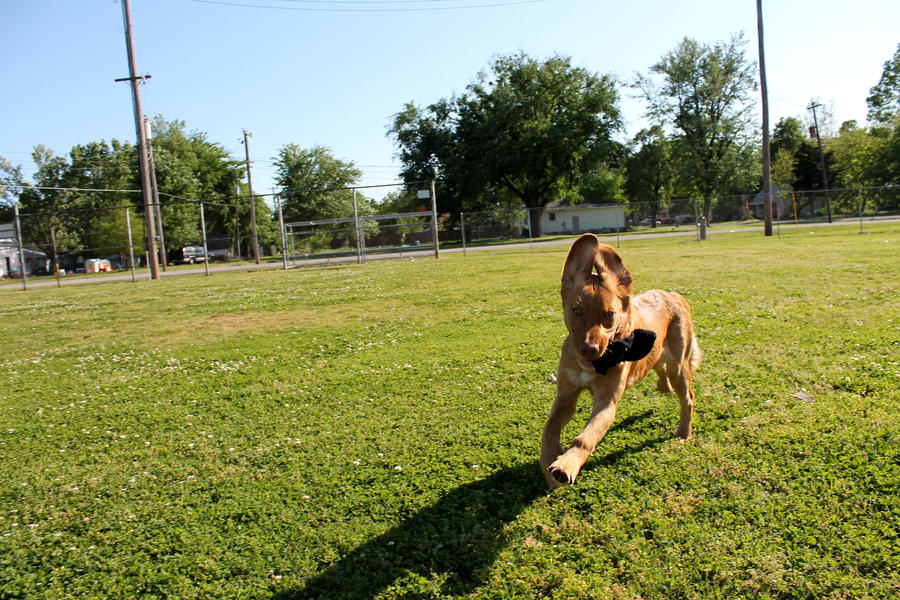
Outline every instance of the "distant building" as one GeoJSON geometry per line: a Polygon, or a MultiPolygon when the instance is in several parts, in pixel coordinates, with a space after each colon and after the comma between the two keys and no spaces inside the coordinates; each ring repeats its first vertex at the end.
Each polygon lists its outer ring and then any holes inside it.
{"type": "MultiPolygon", "coordinates": [[[[14,225],[10,224],[0,224],[0,278],[7,278],[14,274],[19,276],[23,270],[20,263],[14,225]]],[[[24,248],[23,253],[25,260],[26,274],[31,275],[37,272],[46,272],[49,267],[49,261],[46,253],[30,249],[24,248]]]]}
{"type": "MultiPolygon", "coordinates": [[[[790,203],[790,193],[789,189],[778,185],[772,185],[771,192],[773,218],[778,219],[783,217],[785,213],[785,197],[790,203]]],[[[763,220],[765,216],[764,207],[764,195],[761,189],[748,204],[750,215],[754,218],[763,220]]]]}
{"type": "MultiPolygon", "coordinates": [[[[824,206],[824,193],[818,191],[813,193],[805,192],[792,192],[790,188],[786,186],[772,185],[772,203],[773,219],[792,219],[795,215],[799,218],[816,216],[824,206]]],[[[764,219],[763,192],[759,191],[749,203],[749,209],[753,218],[764,219]]]]}
{"type": "Polygon", "coordinates": [[[563,199],[546,205],[541,218],[542,234],[571,234],[575,235],[587,232],[607,232],[625,229],[625,204],[594,203],[590,202],[572,206],[563,199]]]}

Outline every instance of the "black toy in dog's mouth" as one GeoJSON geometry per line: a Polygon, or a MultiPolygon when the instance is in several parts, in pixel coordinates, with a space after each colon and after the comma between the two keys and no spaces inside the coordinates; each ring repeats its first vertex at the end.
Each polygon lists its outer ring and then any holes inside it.
{"type": "Polygon", "coordinates": [[[600,375],[605,375],[609,369],[622,362],[639,360],[643,358],[652,350],[656,337],[656,333],[652,331],[643,329],[635,329],[629,336],[620,340],[614,340],[609,343],[603,355],[599,358],[591,361],[595,369],[600,375]]]}

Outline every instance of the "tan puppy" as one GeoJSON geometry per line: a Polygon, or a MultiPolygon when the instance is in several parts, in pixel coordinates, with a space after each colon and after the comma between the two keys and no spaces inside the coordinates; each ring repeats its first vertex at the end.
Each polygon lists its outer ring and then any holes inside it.
{"type": "Polygon", "coordinates": [[[694,396],[690,382],[703,357],[695,336],[689,305],[678,293],[654,290],[632,296],[632,276],[616,250],[602,243],[592,234],[584,234],[573,244],[563,270],[561,291],[565,322],[569,334],[563,345],[557,376],[557,396],[543,431],[540,463],[549,485],[554,488],[574,482],[585,461],[605,435],[614,419],[617,405],[626,389],[637,382],[654,369],[658,376],[657,390],[666,393],[676,391],[681,407],[677,436],[686,440],[691,434],[694,396]],[[564,454],[560,442],[560,433],[575,413],[577,397],[583,389],[589,389],[593,396],[593,410],[586,426],[564,454]]]}

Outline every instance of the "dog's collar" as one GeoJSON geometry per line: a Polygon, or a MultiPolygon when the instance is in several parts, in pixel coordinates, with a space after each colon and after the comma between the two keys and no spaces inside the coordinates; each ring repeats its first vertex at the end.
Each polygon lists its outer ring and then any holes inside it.
{"type": "Polygon", "coordinates": [[[598,374],[605,375],[609,369],[622,362],[640,360],[649,354],[653,347],[656,339],[656,333],[652,331],[643,329],[635,329],[629,336],[620,340],[610,341],[603,355],[591,362],[598,374]]]}

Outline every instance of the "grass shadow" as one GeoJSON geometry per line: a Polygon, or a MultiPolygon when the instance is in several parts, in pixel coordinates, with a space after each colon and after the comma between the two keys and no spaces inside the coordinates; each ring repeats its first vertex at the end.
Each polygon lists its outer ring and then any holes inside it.
{"type": "MultiPolygon", "coordinates": [[[[505,543],[502,534],[503,528],[535,500],[549,491],[536,461],[503,469],[485,478],[456,488],[436,502],[403,521],[385,533],[360,546],[311,579],[304,588],[282,592],[274,596],[274,600],[331,599],[364,600],[374,598],[398,580],[413,573],[428,579],[443,579],[442,593],[456,595],[468,593],[478,587],[505,543]]],[[[401,597],[418,597],[417,593],[411,592],[401,597]]]]}
{"type": "MultiPolygon", "coordinates": [[[[536,500],[549,493],[537,460],[501,470],[485,478],[453,489],[431,506],[426,507],[383,534],[358,547],[311,579],[305,587],[277,593],[272,600],[364,600],[374,598],[402,578],[418,575],[429,590],[399,592],[398,598],[417,598],[434,596],[431,581],[443,581],[440,594],[458,596],[470,593],[480,586],[506,542],[502,534],[504,527],[536,500]]],[[[612,463],[626,455],[666,441],[662,437],[616,451],[593,461],[594,466],[612,463]]],[[[614,425],[613,430],[629,428],[651,416],[653,411],[631,416],[614,425]]]]}
{"type": "MultiPolygon", "coordinates": [[[[651,439],[645,439],[636,444],[627,446],[600,456],[596,454],[588,460],[581,470],[582,473],[589,472],[601,466],[609,466],[614,464],[624,457],[631,454],[636,454],[648,448],[656,446],[674,438],[674,434],[671,436],[664,436],[651,439]]],[[[653,415],[654,410],[646,410],[641,413],[629,416],[621,421],[616,423],[610,428],[609,432],[631,428],[637,423],[647,420],[653,415]]],[[[600,447],[602,450],[602,441],[600,447]]]]}

